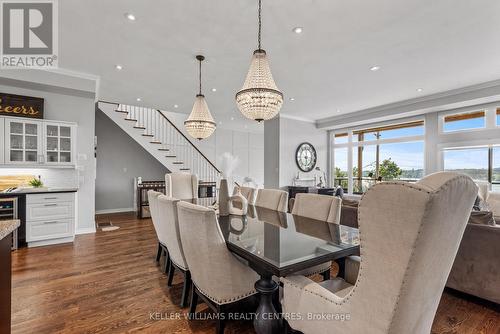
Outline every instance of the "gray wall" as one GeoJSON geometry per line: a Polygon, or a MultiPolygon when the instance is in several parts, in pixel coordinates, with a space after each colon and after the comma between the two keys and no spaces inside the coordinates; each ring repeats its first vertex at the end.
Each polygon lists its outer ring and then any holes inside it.
{"type": "MultiPolygon", "coordinates": [[[[11,71],[12,76],[17,76],[21,79],[6,78],[6,76],[0,77],[0,92],[24,95],[44,98],[44,118],[48,120],[68,121],[77,123],[77,148],[78,158],[77,162],[78,170],[72,169],[50,170],[54,180],[50,186],[67,185],[69,179],[74,179],[76,184],[79,188],[77,195],[77,208],[78,216],[76,228],[76,233],[86,233],[95,231],[94,212],[95,161],[93,156],[94,122],[94,92],[84,91],[79,86],[77,90],[69,87],[78,85],[70,83],[67,77],[43,71],[36,72],[24,71],[11,71]],[[63,82],[64,87],[58,86],[58,82],[63,82]],[[36,78],[38,82],[29,82],[36,78]]],[[[91,90],[93,85],[89,84],[86,89],[91,90]]],[[[40,174],[44,175],[47,171],[41,170],[40,174]]],[[[6,168],[3,173],[9,173],[6,168]]]]}
{"type": "Polygon", "coordinates": [[[265,142],[264,151],[264,188],[275,189],[279,188],[280,169],[280,118],[279,116],[264,123],[264,144],[265,142]]]}
{"type": "Polygon", "coordinates": [[[317,162],[316,166],[321,168],[322,171],[326,171],[327,163],[327,148],[328,140],[327,131],[321,129],[317,129],[314,123],[291,119],[282,117],[280,120],[280,162],[279,166],[280,170],[279,179],[280,187],[291,185],[299,170],[301,178],[312,178],[317,175],[319,180],[319,176],[323,176],[323,173],[315,170],[305,173],[298,169],[295,159],[296,148],[303,142],[308,142],[313,145],[317,153],[317,162]]]}
{"type": "Polygon", "coordinates": [[[296,149],[302,142],[309,142],[315,147],[317,154],[317,162],[316,166],[320,167],[322,171],[326,171],[328,155],[327,152],[328,140],[327,131],[321,129],[317,129],[313,123],[283,117],[279,117],[265,122],[264,127],[265,153],[264,161],[265,169],[265,188],[283,188],[293,184],[293,180],[299,171],[301,178],[312,178],[315,176],[323,176],[323,172],[314,170],[306,174],[298,169],[295,158],[296,149]]]}
{"type": "Polygon", "coordinates": [[[145,180],[163,180],[165,174],[169,171],[100,110],[96,109],[96,116],[95,131],[97,138],[97,167],[96,190],[96,213],[125,211],[132,210],[134,206],[134,178],[140,176],[145,180]]]}

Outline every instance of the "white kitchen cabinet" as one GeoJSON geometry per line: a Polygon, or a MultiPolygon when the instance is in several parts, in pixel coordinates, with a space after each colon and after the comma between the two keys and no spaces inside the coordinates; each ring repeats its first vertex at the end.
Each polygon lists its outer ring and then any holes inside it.
{"type": "Polygon", "coordinates": [[[38,121],[10,118],[6,118],[4,127],[5,131],[4,158],[6,164],[36,164],[42,162],[42,148],[43,144],[42,129],[42,122],[38,121]]]}
{"type": "Polygon", "coordinates": [[[74,219],[55,219],[57,220],[34,221],[27,225],[27,231],[26,229],[27,237],[29,234],[29,240],[27,239],[29,247],[33,247],[40,246],[48,244],[53,244],[67,242],[71,241],[65,238],[71,238],[73,235],[74,223],[74,219]],[[64,237],[64,241],[60,240],[64,237]],[[42,242],[50,240],[49,242],[42,242]]]}
{"type": "Polygon", "coordinates": [[[74,159],[75,147],[75,137],[74,135],[76,127],[70,124],[54,122],[44,122],[44,150],[45,164],[52,165],[71,165],[75,163],[74,159]]]}
{"type": "Polygon", "coordinates": [[[38,120],[10,117],[0,117],[0,127],[3,133],[0,142],[0,164],[25,166],[27,165],[35,167],[42,165],[49,167],[70,167],[76,165],[76,131],[77,127],[75,123],[52,121],[38,120]]]}
{"type": "Polygon", "coordinates": [[[60,243],[71,242],[74,240],[75,228],[75,192],[70,192],[66,193],[26,194],[26,240],[29,247],[33,247],[60,243]]]}

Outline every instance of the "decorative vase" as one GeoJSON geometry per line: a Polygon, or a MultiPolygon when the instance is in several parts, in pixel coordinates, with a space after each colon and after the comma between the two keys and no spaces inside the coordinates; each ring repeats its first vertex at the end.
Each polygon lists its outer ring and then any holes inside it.
{"type": "Polygon", "coordinates": [[[229,199],[229,213],[232,215],[238,215],[243,216],[247,214],[248,206],[248,202],[246,198],[241,194],[241,191],[239,187],[236,187],[237,191],[235,195],[231,196],[229,199]],[[239,208],[234,207],[233,202],[237,202],[241,205],[241,209],[239,208]]]}
{"type": "Polygon", "coordinates": [[[219,201],[219,215],[222,216],[228,216],[229,214],[229,195],[228,184],[226,179],[221,179],[220,181],[219,196],[218,203],[219,201]]]}

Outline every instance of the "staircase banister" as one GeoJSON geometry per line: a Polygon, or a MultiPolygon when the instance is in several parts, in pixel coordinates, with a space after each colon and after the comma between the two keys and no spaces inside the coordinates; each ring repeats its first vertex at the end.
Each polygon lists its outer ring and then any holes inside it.
{"type": "Polygon", "coordinates": [[[221,174],[221,171],[213,164],[211,160],[206,157],[197,147],[197,146],[193,144],[189,138],[181,131],[177,127],[169,118],[165,116],[161,110],[157,109],[156,109],[159,114],[172,126],[173,126],[176,131],[182,135],[184,139],[186,139],[189,144],[209,163],[217,172],[221,174]]]}

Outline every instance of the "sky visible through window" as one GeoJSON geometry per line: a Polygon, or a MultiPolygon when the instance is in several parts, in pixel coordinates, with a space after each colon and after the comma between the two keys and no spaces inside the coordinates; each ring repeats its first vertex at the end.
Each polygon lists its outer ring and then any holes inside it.
{"type": "Polygon", "coordinates": [[[463,173],[470,176],[474,179],[479,180],[488,180],[488,149],[487,147],[475,148],[453,150],[444,150],[444,171],[451,171],[463,173]]]}
{"type": "Polygon", "coordinates": [[[477,117],[479,118],[474,118],[456,121],[446,122],[444,124],[444,129],[443,129],[445,132],[454,131],[464,130],[469,129],[484,128],[485,126],[485,117],[477,117]]]}
{"type": "MultiPolygon", "coordinates": [[[[421,141],[417,142],[408,142],[385,144],[380,144],[380,162],[388,158],[397,163],[400,168],[404,170],[414,170],[423,169],[424,143],[421,141]]],[[[380,131],[380,139],[389,139],[423,135],[425,127],[421,126],[412,127],[399,129],[380,131]]],[[[376,161],[376,145],[365,145],[363,152],[363,166],[365,170],[376,161]]],[[[337,148],[335,151],[335,166],[339,168],[343,171],[347,171],[347,148],[337,148]]],[[[364,140],[369,141],[376,140],[376,132],[369,132],[364,135],[364,140]]],[[[357,166],[357,159],[358,147],[353,147],[353,165],[357,166]]],[[[358,138],[358,135],[353,135],[353,140],[358,138]]]]}

